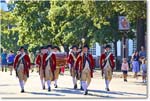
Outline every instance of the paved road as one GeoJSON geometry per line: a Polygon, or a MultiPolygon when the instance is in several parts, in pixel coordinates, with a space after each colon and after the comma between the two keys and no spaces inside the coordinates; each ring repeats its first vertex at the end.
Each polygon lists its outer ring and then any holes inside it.
{"type": "MultiPolygon", "coordinates": [[[[15,76],[15,72],[14,71],[12,76],[9,75],[9,72],[1,72],[0,70],[0,96],[3,98],[29,98],[27,97],[34,98],[147,98],[147,84],[142,83],[141,76],[140,76],[138,80],[137,80],[130,76],[128,79],[128,82],[124,82],[122,78],[120,78],[121,73],[117,72],[114,72],[114,77],[110,85],[110,92],[105,91],[105,89],[104,78],[103,80],[100,74],[101,74],[99,70],[96,70],[94,74],[94,78],[93,78],[91,83],[89,87],[89,94],[87,95],[83,95],[83,91],[79,90],[79,85],[80,83],[78,81],[78,89],[76,90],[73,89],[72,80],[70,76],[68,71],[66,71],[64,75],[60,75],[60,77],[58,81],[58,88],[54,88],[54,83],[53,81],[51,87],[52,91],[50,92],[49,92],[46,90],[42,90],[38,73],[34,72],[30,74],[30,77],[27,82],[25,86],[25,93],[20,93],[20,89],[18,80],[15,76]]],[[[132,75],[131,71],[128,75],[132,75]]]]}

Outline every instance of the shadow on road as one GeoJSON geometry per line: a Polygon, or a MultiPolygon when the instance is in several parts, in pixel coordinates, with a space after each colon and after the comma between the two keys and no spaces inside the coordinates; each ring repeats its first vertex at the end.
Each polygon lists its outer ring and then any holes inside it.
{"type": "Polygon", "coordinates": [[[77,89],[76,90],[72,88],[67,88],[63,89],[56,89],[52,90],[54,91],[62,93],[73,94],[83,94],[83,92],[81,90],[77,89]]]}
{"type": "Polygon", "coordinates": [[[50,92],[46,93],[40,92],[24,92],[27,93],[37,95],[43,95],[56,96],[64,96],[66,95],[59,94],[55,94],[50,92]]]}
{"type": "Polygon", "coordinates": [[[0,84],[0,86],[18,86],[18,84],[0,84]]]}
{"type": "Polygon", "coordinates": [[[96,97],[105,98],[115,98],[117,97],[107,96],[106,96],[98,94],[93,94],[89,93],[88,95],[96,97]]]}
{"type": "Polygon", "coordinates": [[[7,92],[9,93],[4,92],[0,92],[0,95],[4,95],[9,94],[7,95],[12,94],[17,94],[15,93],[11,93],[7,92]]]}
{"type": "Polygon", "coordinates": [[[147,83],[139,82],[132,82],[137,85],[147,86],[147,83]]]}
{"type": "Polygon", "coordinates": [[[123,92],[117,91],[111,92],[113,91],[106,92],[108,91],[96,90],[88,90],[91,92],[96,92],[106,94],[110,94],[114,95],[112,94],[119,95],[123,95],[127,94],[127,96],[130,95],[137,95],[147,97],[147,95],[146,94],[134,93],[123,92]]]}

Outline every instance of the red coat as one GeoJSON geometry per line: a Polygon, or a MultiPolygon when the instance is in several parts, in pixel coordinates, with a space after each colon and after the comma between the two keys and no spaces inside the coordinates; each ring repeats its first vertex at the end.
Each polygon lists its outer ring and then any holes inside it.
{"type": "Polygon", "coordinates": [[[35,64],[39,66],[39,68],[43,68],[44,70],[43,60],[42,56],[40,55],[42,54],[38,55],[37,56],[35,60],[35,64]]]}
{"type": "MultiPolygon", "coordinates": [[[[105,53],[103,53],[100,58],[100,66],[102,70],[104,68],[105,64],[103,64],[104,61],[106,57],[107,57],[105,53]]],[[[110,64],[113,71],[115,65],[114,58],[113,54],[111,52],[111,55],[109,56],[110,64]]]]}
{"type": "Polygon", "coordinates": [[[69,65],[70,63],[72,68],[73,66],[76,61],[77,57],[75,55],[74,57],[72,53],[70,53],[68,57],[67,62],[69,65]],[[75,59],[74,60],[74,58],[75,58],[75,59]]]}
{"type": "MultiPolygon", "coordinates": [[[[75,69],[80,71],[81,73],[83,69],[83,65],[84,57],[83,59],[84,55],[79,55],[75,64],[75,69]]],[[[93,71],[95,63],[94,62],[93,56],[90,54],[88,54],[88,58],[90,63],[91,75],[92,78],[93,76],[93,71]]],[[[84,62],[84,64],[85,64],[85,63],[84,62]]]]}
{"type": "MultiPolygon", "coordinates": [[[[29,74],[29,70],[31,65],[29,56],[28,56],[26,53],[22,59],[24,59],[25,62],[24,67],[24,74],[29,74]]],[[[14,69],[16,70],[19,60],[19,59],[21,55],[20,53],[18,56],[17,54],[14,60],[14,69]]]]}
{"type": "MultiPolygon", "coordinates": [[[[51,67],[50,67],[53,73],[56,69],[56,58],[55,54],[52,53],[51,57],[48,59],[51,59],[50,63],[51,61],[50,65],[51,63],[51,67]]],[[[47,62],[46,59],[48,55],[46,52],[43,57],[43,64],[45,69],[46,67],[47,62]]]]}

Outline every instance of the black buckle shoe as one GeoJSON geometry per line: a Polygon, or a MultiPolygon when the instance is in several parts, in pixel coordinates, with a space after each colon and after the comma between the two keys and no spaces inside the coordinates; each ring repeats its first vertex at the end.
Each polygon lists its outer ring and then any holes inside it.
{"type": "Polygon", "coordinates": [[[84,95],[87,95],[88,94],[88,90],[87,89],[84,93],[84,95]]]}
{"type": "Polygon", "coordinates": [[[81,85],[80,90],[83,90],[82,86],[81,85]]]}
{"type": "Polygon", "coordinates": [[[22,88],[21,93],[24,93],[24,89],[23,90],[22,88]]]}
{"type": "Polygon", "coordinates": [[[110,91],[110,89],[108,88],[105,89],[108,91],[110,91]]]}
{"type": "Polygon", "coordinates": [[[59,88],[57,87],[59,86],[55,85],[54,84],[55,88],[59,88]]]}
{"type": "Polygon", "coordinates": [[[50,86],[48,89],[48,92],[52,91],[51,90],[50,86]]]}
{"type": "Polygon", "coordinates": [[[74,87],[74,89],[77,89],[77,84],[75,84],[74,87]]]}
{"type": "Polygon", "coordinates": [[[45,90],[45,86],[43,86],[43,90],[45,90]]]}

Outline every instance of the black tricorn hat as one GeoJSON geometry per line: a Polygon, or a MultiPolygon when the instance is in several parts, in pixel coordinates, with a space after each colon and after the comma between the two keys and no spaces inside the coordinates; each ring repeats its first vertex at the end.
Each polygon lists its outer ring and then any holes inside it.
{"type": "Polygon", "coordinates": [[[25,49],[22,45],[19,49],[20,52],[21,49],[25,49]]]}
{"type": "Polygon", "coordinates": [[[41,51],[41,49],[45,49],[44,45],[43,47],[42,45],[40,48],[41,51]]]}
{"type": "Polygon", "coordinates": [[[50,48],[48,47],[52,48],[52,45],[47,45],[47,48],[50,48]]]}
{"type": "Polygon", "coordinates": [[[55,48],[59,50],[61,49],[57,46],[53,46],[52,49],[56,49],[55,48]]]}
{"type": "Polygon", "coordinates": [[[82,47],[84,48],[88,48],[89,50],[89,46],[86,44],[82,47]]]}
{"type": "Polygon", "coordinates": [[[70,49],[77,48],[78,50],[78,46],[77,45],[73,45],[70,49]]]}
{"type": "Polygon", "coordinates": [[[105,48],[106,49],[107,48],[111,48],[111,46],[110,45],[106,45],[105,48]]]}

